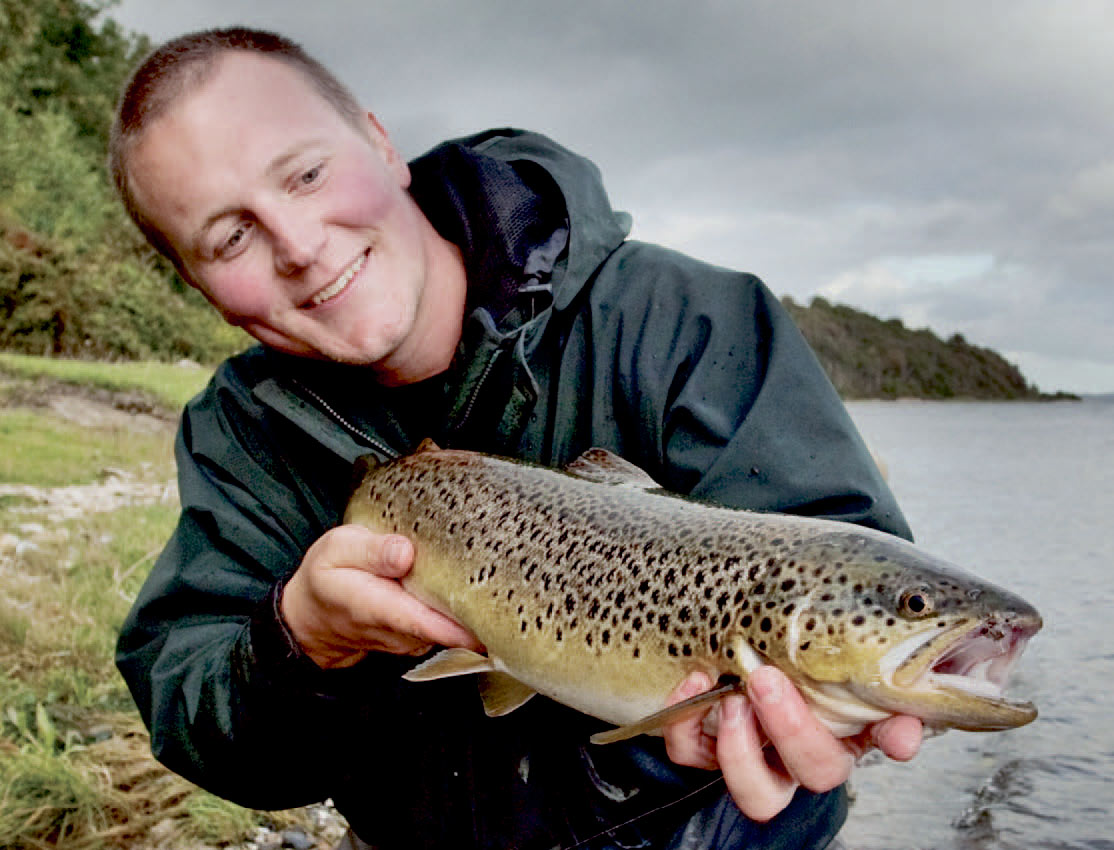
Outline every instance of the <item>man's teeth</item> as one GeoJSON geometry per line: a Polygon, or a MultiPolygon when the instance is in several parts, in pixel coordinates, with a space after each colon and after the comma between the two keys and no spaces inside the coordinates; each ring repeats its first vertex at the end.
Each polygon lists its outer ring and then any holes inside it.
{"type": "Polygon", "coordinates": [[[332,284],[323,289],[313,296],[311,301],[316,306],[324,303],[342,292],[351,280],[360,270],[366,261],[366,253],[360,255],[340,277],[332,284]]]}

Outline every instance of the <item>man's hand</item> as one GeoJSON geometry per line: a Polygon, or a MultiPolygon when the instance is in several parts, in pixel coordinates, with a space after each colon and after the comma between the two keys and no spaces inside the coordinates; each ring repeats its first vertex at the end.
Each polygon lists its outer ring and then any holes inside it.
{"type": "MultiPolygon", "coordinates": [[[[891,758],[902,761],[913,758],[921,744],[922,724],[916,717],[897,716],[878,723],[852,739],[838,740],[819,722],[789,679],[774,667],[765,666],[753,671],[746,681],[746,696],[731,695],[720,702],[717,738],[706,733],[701,715],[671,724],[663,730],[670,759],[681,765],[723,770],[726,786],[742,812],[754,821],[769,821],[785,808],[801,785],[817,793],[830,790],[847,781],[857,755],[876,745],[891,758]]],[[[694,672],[670,696],[670,704],[697,695],[713,686],[708,676],[694,672]]]]}
{"type": "Polygon", "coordinates": [[[306,654],[322,668],[351,666],[371,652],[418,655],[437,645],[483,649],[474,636],[454,621],[422,603],[399,584],[414,562],[413,544],[401,535],[380,535],[357,525],[342,525],[327,532],[310,547],[301,564],[284,589],[280,607],[286,623],[306,654]]]}

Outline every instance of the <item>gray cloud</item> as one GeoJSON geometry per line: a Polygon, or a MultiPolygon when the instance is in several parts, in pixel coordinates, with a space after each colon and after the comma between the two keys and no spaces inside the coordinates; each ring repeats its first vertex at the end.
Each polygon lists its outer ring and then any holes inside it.
{"type": "Polygon", "coordinates": [[[542,130],[597,161],[616,203],[635,214],[636,235],[762,275],[774,290],[803,300],[818,292],[837,292],[847,302],[1007,351],[1045,389],[1114,390],[1114,295],[1108,281],[1114,262],[1114,48],[1114,0],[896,3],[727,2],[485,0],[481,2],[323,2],[312,5],[284,0],[171,4],[126,0],[112,13],[125,24],[160,39],[192,28],[239,23],[275,28],[297,38],[345,79],[390,128],[398,146],[412,155],[449,136],[505,123],[542,130]],[[968,277],[932,280],[928,257],[988,257],[987,267],[968,277]]]}

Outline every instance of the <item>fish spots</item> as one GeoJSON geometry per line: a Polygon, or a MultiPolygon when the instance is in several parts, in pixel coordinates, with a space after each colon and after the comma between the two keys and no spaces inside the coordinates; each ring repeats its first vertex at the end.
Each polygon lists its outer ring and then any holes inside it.
{"type": "Polygon", "coordinates": [[[604,488],[546,471],[456,452],[430,452],[381,467],[360,494],[375,502],[370,522],[411,533],[456,576],[453,591],[471,595],[507,618],[503,627],[514,640],[560,643],[561,652],[618,653],[627,660],[662,656],[697,667],[703,657],[734,660],[739,641],[776,660],[796,650],[818,660],[845,642],[865,646],[896,644],[913,636],[912,625],[954,624],[960,611],[971,605],[966,586],[943,579],[924,588],[934,605],[913,624],[897,608],[902,591],[920,585],[875,538],[854,532],[815,531],[809,520],[740,514],[626,488],[604,488]],[[889,563],[875,560],[877,554],[887,554],[889,563]]]}

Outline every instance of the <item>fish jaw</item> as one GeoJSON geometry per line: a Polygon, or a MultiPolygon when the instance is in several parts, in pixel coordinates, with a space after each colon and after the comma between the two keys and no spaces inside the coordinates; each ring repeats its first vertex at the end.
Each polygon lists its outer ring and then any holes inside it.
{"type": "Polygon", "coordinates": [[[972,731],[998,731],[1026,725],[1036,719],[1037,711],[1033,703],[1008,699],[1004,693],[1009,676],[1029,640],[1041,627],[1040,617],[1034,612],[1002,620],[991,617],[974,624],[959,624],[938,635],[919,636],[892,650],[882,662],[877,676],[848,682],[847,689],[864,701],[895,712],[917,715],[930,726],[940,726],[972,731]]]}

